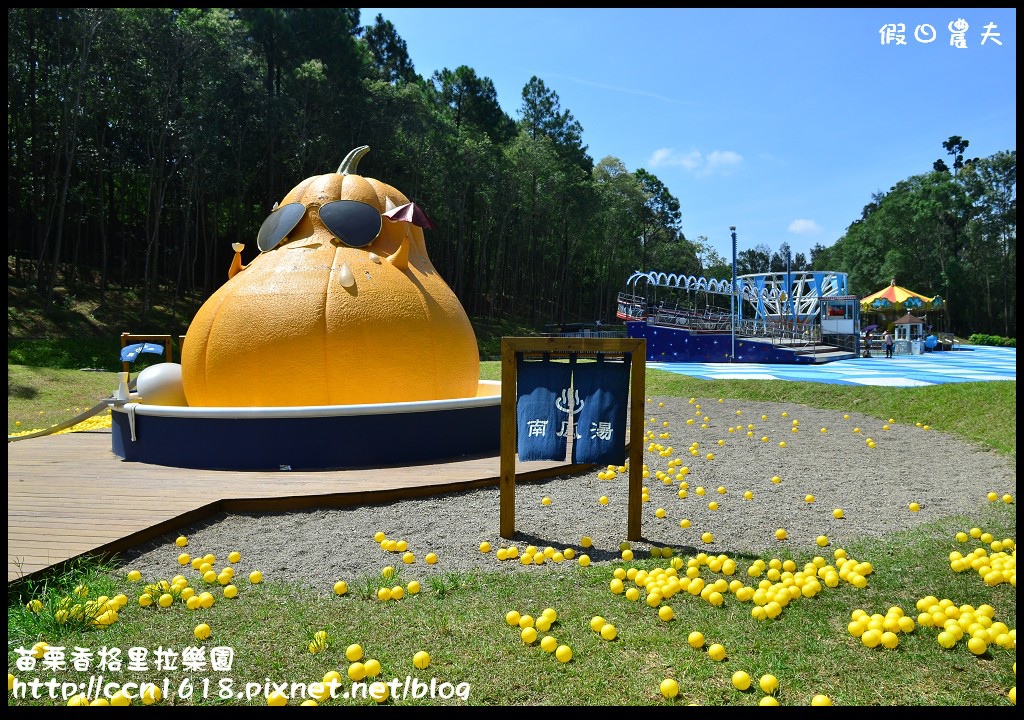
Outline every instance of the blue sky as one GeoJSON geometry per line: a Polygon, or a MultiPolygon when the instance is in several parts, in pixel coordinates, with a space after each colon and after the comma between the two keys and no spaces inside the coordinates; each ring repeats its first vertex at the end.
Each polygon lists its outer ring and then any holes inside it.
{"type": "Polygon", "coordinates": [[[773,251],[787,241],[795,253],[835,243],[877,192],[886,192],[898,181],[930,170],[935,159],[949,159],[941,143],[956,134],[970,141],[966,157],[983,157],[1016,148],[1016,11],[1011,8],[727,9],[361,8],[361,24],[371,25],[379,12],[405,41],[416,72],[427,78],[436,70],[466,65],[493,81],[500,104],[513,118],[520,118],[521,92],[532,76],[538,76],[583,127],[583,143],[594,160],[615,156],[632,172],[641,167],[655,174],[681,203],[683,231],[689,239],[704,235],[727,261],[732,255],[731,225],[736,226],[738,252],[764,243],[773,251]],[[904,44],[883,44],[881,29],[889,24],[904,26],[904,44]],[[966,22],[965,47],[952,45],[950,23],[966,22]]]}

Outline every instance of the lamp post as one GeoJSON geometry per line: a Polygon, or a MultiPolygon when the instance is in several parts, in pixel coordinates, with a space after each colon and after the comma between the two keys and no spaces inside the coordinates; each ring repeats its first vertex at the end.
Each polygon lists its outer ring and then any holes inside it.
{"type": "Polygon", "coordinates": [[[736,314],[737,290],[737,262],[736,226],[730,226],[729,229],[731,233],[732,245],[732,286],[730,295],[731,303],[731,349],[730,362],[735,362],[736,330],[735,332],[736,314]]]}

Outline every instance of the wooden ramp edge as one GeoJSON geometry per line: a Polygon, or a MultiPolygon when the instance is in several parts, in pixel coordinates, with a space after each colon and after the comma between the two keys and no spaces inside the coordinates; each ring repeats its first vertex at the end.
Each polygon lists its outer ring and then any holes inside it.
{"type": "MultiPolygon", "coordinates": [[[[141,544],[221,512],[279,512],[318,508],[335,508],[384,503],[464,491],[500,484],[500,455],[454,459],[450,461],[409,466],[319,471],[244,471],[193,470],[125,461],[113,454],[111,433],[102,431],[54,435],[8,445],[8,584],[22,583],[86,558],[108,559],[141,544]]],[[[517,468],[517,482],[528,482],[588,472],[595,466],[560,462],[529,462],[517,468]]]]}

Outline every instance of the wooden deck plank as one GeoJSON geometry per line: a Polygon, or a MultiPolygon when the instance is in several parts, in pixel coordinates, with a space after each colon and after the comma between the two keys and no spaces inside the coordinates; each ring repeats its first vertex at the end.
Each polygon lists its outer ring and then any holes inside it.
{"type": "MultiPolygon", "coordinates": [[[[278,511],[379,503],[495,485],[499,482],[500,459],[498,454],[407,466],[320,471],[230,471],[186,469],[125,461],[113,453],[111,432],[93,431],[42,437],[8,444],[8,583],[13,582],[63,564],[82,555],[116,553],[221,511],[278,511]]],[[[592,469],[566,462],[516,463],[523,482],[592,469]]]]}

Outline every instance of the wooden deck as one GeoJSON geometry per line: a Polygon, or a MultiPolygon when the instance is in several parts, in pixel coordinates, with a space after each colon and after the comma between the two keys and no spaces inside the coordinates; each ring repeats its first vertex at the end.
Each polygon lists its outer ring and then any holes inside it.
{"type": "MultiPolygon", "coordinates": [[[[499,484],[500,455],[402,467],[304,472],[245,472],[184,469],[124,461],[113,453],[111,433],[102,431],[47,436],[8,444],[8,584],[86,555],[109,556],[221,511],[277,511],[317,507],[336,507],[392,501],[405,498],[446,493],[499,484]]],[[[586,471],[591,468],[566,462],[517,462],[516,473],[518,482],[586,471]]]]}

